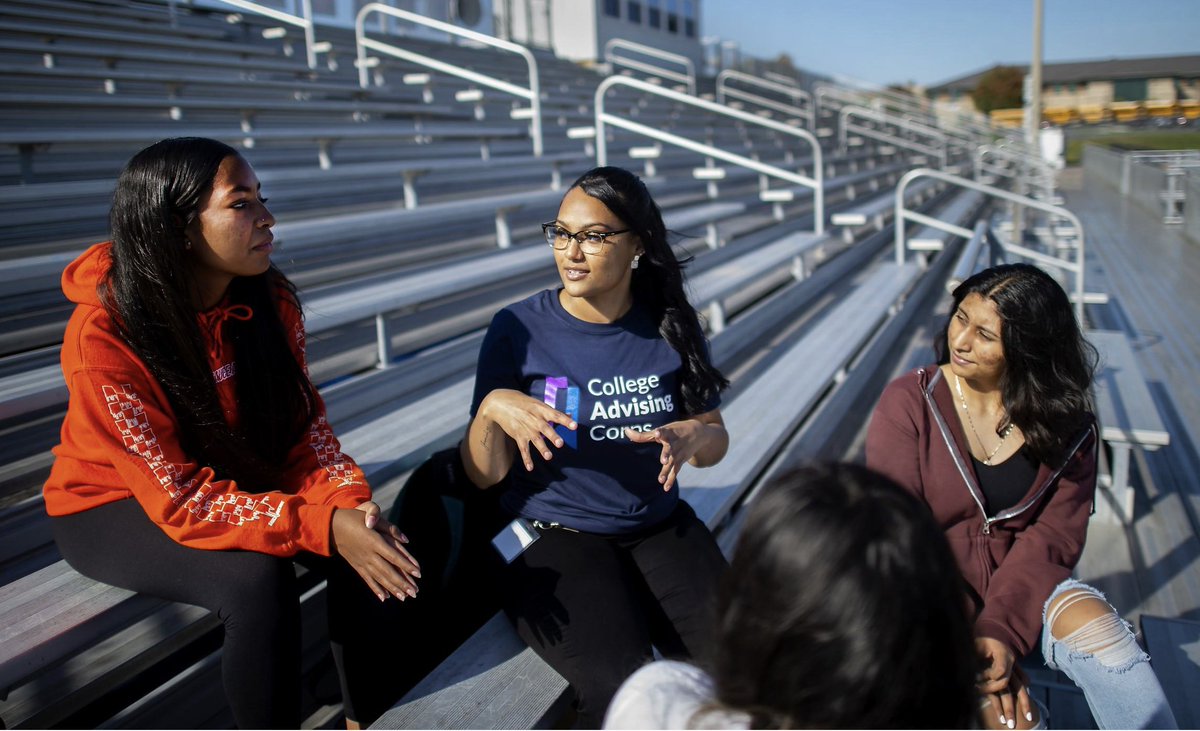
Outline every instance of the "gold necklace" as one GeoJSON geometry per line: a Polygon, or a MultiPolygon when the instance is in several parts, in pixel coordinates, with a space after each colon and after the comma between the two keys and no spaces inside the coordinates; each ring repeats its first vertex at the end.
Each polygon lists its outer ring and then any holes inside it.
{"type": "MultiPolygon", "coordinates": [[[[973,420],[962,390],[960,378],[955,373],[956,388],[962,408],[966,414],[969,426],[977,441],[982,448],[983,442],[973,423],[973,420]]],[[[992,458],[998,453],[1013,430],[1014,426],[1011,421],[1000,435],[1000,440],[995,449],[982,460],[982,464],[990,466],[992,458]]]]}

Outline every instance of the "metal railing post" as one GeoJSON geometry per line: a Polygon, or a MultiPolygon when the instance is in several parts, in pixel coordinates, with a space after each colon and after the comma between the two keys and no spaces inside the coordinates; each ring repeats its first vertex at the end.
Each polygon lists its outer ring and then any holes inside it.
{"type": "Polygon", "coordinates": [[[824,234],[824,170],[823,155],[819,142],[813,133],[805,129],[760,117],[691,95],[674,91],[643,81],[622,76],[610,76],[597,87],[594,98],[595,120],[594,124],[597,166],[607,165],[606,125],[616,127],[764,174],[768,176],[812,189],[814,202],[814,232],[824,234]],[[803,139],[813,147],[814,177],[806,176],[680,136],[609,113],[605,111],[604,96],[612,87],[617,85],[630,87],[692,106],[803,139]]]}
{"type": "Polygon", "coordinates": [[[301,28],[304,32],[306,51],[306,57],[308,68],[315,69],[317,65],[317,53],[331,50],[328,43],[321,44],[316,42],[314,27],[311,0],[300,0],[302,16],[298,16],[248,0],[218,0],[223,3],[301,28]]]}
{"type": "Polygon", "coordinates": [[[356,52],[360,86],[366,89],[369,85],[368,69],[371,65],[366,55],[367,48],[445,73],[528,100],[531,105],[531,133],[535,157],[543,154],[543,132],[540,82],[537,61],[531,52],[524,46],[376,2],[365,4],[359,11],[355,19],[356,52]],[[520,55],[526,61],[531,85],[527,88],[383,42],[366,37],[365,20],[372,11],[388,15],[520,55]]]}
{"type": "Polygon", "coordinates": [[[633,69],[683,82],[687,85],[689,94],[696,95],[696,75],[693,61],[689,57],[664,51],[653,47],[614,37],[605,44],[604,54],[605,62],[611,66],[617,64],[633,69]],[[685,68],[684,74],[643,62],[618,56],[615,51],[621,48],[662,60],[679,64],[685,68]]]}
{"type": "Polygon", "coordinates": [[[847,133],[852,129],[855,133],[927,154],[937,155],[941,167],[946,167],[948,160],[946,135],[940,131],[926,125],[895,117],[886,113],[854,105],[844,105],[839,112],[838,137],[840,147],[845,150],[847,143],[847,133]],[[919,143],[877,130],[859,126],[851,127],[850,115],[862,117],[884,124],[888,124],[940,142],[940,146],[936,147],[919,143]]]}
{"type": "Polygon", "coordinates": [[[1040,189],[1043,194],[1048,197],[1052,196],[1055,188],[1055,173],[1048,163],[1043,160],[1022,153],[988,145],[978,145],[975,154],[975,173],[977,181],[984,171],[1014,179],[1021,186],[1040,189]],[[1014,165],[1015,169],[989,165],[984,161],[987,155],[1003,159],[1014,165]]]}
{"type": "Polygon", "coordinates": [[[909,184],[915,179],[921,177],[931,177],[959,187],[977,191],[991,197],[1005,200],[1065,218],[1073,224],[1078,234],[1077,257],[1075,262],[1041,253],[1018,244],[1002,244],[1004,249],[1046,265],[1056,267],[1071,272],[1075,275],[1075,307],[1079,324],[1083,325],[1085,297],[1084,281],[1085,273],[1085,243],[1084,228],[1080,219],[1068,209],[944,172],[927,168],[917,168],[906,173],[897,184],[894,199],[895,259],[898,264],[904,264],[906,249],[906,222],[913,221],[966,238],[972,237],[972,231],[906,208],[904,204],[904,194],[909,184]]]}
{"type": "Polygon", "coordinates": [[[807,119],[809,128],[815,128],[816,117],[811,94],[796,87],[762,79],[736,70],[726,70],[717,75],[716,82],[716,101],[725,105],[727,96],[732,96],[758,105],[765,108],[807,119]],[[731,80],[738,81],[789,96],[796,102],[804,101],[805,107],[801,108],[798,103],[791,105],[786,104],[744,91],[728,88],[731,80]]]}

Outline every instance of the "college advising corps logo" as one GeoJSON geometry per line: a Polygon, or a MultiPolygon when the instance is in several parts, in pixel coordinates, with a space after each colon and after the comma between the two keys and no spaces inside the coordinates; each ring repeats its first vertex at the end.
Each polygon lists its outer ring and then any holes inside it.
{"type": "MultiPolygon", "coordinates": [[[[534,393],[542,385],[542,398],[545,403],[569,416],[579,424],[582,430],[594,442],[625,439],[624,429],[628,428],[637,431],[651,430],[663,423],[662,419],[637,423],[635,418],[675,412],[672,395],[658,374],[636,377],[618,376],[608,379],[592,378],[585,383],[585,393],[577,386],[573,386],[565,376],[547,378],[534,384],[534,393]],[[585,410],[587,417],[581,421],[581,399],[591,403],[585,410]]],[[[578,433],[556,424],[555,429],[567,447],[577,448],[578,433]]]]}

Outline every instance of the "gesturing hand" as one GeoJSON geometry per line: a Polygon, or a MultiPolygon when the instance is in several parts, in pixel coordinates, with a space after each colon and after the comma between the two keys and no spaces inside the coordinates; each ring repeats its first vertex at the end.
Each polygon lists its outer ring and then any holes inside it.
{"type": "Polygon", "coordinates": [[[479,414],[495,425],[514,441],[526,470],[530,472],[533,468],[531,448],[541,454],[544,459],[551,460],[553,455],[546,443],[547,439],[557,448],[563,447],[564,442],[554,429],[554,424],[560,424],[573,431],[578,426],[571,417],[532,397],[511,389],[498,389],[489,393],[480,405],[479,414]]]}
{"type": "Polygon", "coordinates": [[[338,509],[334,511],[331,532],[334,551],[351,565],[381,602],[390,594],[400,600],[417,595],[416,579],[420,578],[420,566],[403,545],[409,541],[400,531],[381,516],[379,506],[372,502],[364,502],[355,509],[338,509]]]}
{"type": "Polygon", "coordinates": [[[636,443],[658,442],[662,445],[660,456],[661,469],[657,480],[663,485],[663,491],[669,491],[675,483],[677,475],[684,464],[690,461],[703,446],[706,433],[706,426],[694,418],[667,424],[651,431],[637,431],[625,428],[626,437],[636,443]]]}

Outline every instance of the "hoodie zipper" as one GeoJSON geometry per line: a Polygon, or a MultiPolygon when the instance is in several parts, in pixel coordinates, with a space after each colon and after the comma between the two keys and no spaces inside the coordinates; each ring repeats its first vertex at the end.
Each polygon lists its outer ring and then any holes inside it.
{"type": "MultiPolygon", "coordinates": [[[[1087,435],[1095,429],[1094,425],[1082,432],[1067,454],[1066,458],[1061,465],[1048,476],[1034,495],[1022,505],[1004,511],[993,517],[988,516],[981,497],[973,479],[955,444],[948,425],[937,407],[932,395],[934,387],[942,375],[940,367],[922,391],[928,407],[933,415],[946,445],[964,483],[977,506],[983,519],[982,535],[990,535],[992,524],[1001,520],[1006,520],[1021,514],[1035,504],[1060,475],[1087,435]]],[[[918,372],[918,378],[924,377],[926,371],[922,367],[918,372]]]]}

